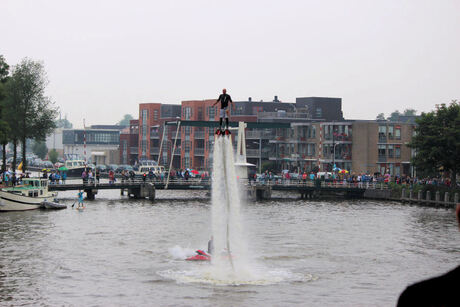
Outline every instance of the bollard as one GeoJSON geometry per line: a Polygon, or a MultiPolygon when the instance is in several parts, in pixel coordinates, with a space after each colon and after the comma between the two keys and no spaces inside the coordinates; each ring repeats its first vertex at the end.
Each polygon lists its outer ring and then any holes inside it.
{"type": "Polygon", "coordinates": [[[422,199],[422,190],[419,190],[418,193],[418,200],[421,201],[422,199]]]}
{"type": "Polygon", "coordinates": [[[409,192],[409,199],[412,200],[413,196],[413,192],[412,188],[409,192]]]}
{"type": "Polygon", "coordinates": [[[429,202],[431,201],[431,193],[432,192],[428,191],[426,193],[426,201],[429,202]]]}
{"type": "Polygon", "coordinates": [[[435,201],[438,202],[440,201],[440,192],[438,191],[436,191],[435,196],[435,201]]]}
{"type": "Polygon", "coordinates": [[[403,187],[402,192],[401,198],[404,199],[406,198],[406,189],[404,188],[403,187]]]}
{"type": "Polygon", "coordinates": [[[444,202],[447,204],[449,201],[449,192],[445,192],[444,197],[444,202]]]}

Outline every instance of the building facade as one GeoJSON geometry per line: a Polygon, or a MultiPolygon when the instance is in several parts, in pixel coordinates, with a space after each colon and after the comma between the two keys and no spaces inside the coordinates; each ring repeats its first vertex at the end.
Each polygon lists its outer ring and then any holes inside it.
{"type": "MultiPolygon", "coordinates": [[[[231,109],[230,121],[258,122],[267,125],[262,129],[246,129],[247,157],[248,162],[256,165],[259,172],[265,164],[277,171],[285,169],[293,171],[332,171],[334,167],[347,170],[353,173],[389,173],[393,175],[414,174],[409,162],[413,153],[407,145],[411,139],[415,126],[414,121],[396,122],[383,121],[347,120],[343,119],[340,98],[307,97],[296,99],[296,103],[281,102],[276,98],[271,102],[254,101],[250,98],[246,101],[236,101],[231,109]],[[290,124],[290,128],[272,128],[281,122],[290,124]]],[[[164,126],[165,121],[191,121],[206,122],[219,120],[219,105],[214,106],[216,99],[183,101],[181,105],[147,104],[140,104],[139,109],[138,149],[137,158],[158,160],[161,164],[169,167],[175,139],[176,147],[174,153],[173,168],[191,168],[199,170],[210,170],[212,166],[212,152],[214,137],[214,128],[183,126],[177,131],[177,126],[164,126]]]]}
{"type": "Polygon", "coordinates": [[[74,158],[78,157],[87,161],[100,164],[119,164],[119,154],[120,134],[120,130],[112,129],[95,129],[91,127],[87,129],[63,129],[63,138],[62,138],[64,157],[70,158],[70,157],[74,158]]]}

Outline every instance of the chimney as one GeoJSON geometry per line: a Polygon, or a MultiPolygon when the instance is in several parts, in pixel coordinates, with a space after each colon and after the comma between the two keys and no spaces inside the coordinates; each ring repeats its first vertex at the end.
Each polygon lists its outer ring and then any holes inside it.
{"type": "Polygon", "coordinates": [[[249,97],[248,100],[250,102],[252,102],[252,97],[249,97]]]}
{"type": "Polygon", "coordinates": [[[273,102],[279,102],[278,98],[279,97],[275,95],[274,98],[273,102]]]}

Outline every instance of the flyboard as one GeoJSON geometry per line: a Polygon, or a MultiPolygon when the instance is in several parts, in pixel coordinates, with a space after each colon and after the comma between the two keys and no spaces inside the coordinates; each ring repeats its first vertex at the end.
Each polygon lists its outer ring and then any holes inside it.
{"type": "Polygon", "coordinates": [[[229,161],[229,160],[226,154],[227,146],[229,143],[231,147],[231,132],[227,129],[223,131],[219,129],[216,132],[215,140],[216,142],[220,139],[222,145],[223,165],[223,176],[225,188],[224,194],[226,202],[227,217],[226,224],[226,245],[228,256],[229,261],[232,268],[234,271],[234,266],[232,257],[231,253],[230,236],[230,215],[231,211],[230,190],[228,174],[230,173],[230,167],[233,167],[233,161],[229,161]]]}

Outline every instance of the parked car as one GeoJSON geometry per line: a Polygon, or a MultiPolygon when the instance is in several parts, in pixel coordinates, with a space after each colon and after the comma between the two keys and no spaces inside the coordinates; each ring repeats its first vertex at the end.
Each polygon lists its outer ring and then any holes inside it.
{"type": "Polygon", "coordinates": [[[108,170],[107,166],[102,164],[96,166],[97,171],[99,171],[101,173],[106,173],[108,170]]]}
{"type": "Polygon", "coordinates": [[[118,165],[114,164],[109,164],[108,166],[107,164],[108,171],[112,170],[113,171],[115,172],[118,167],[118,165]]]}
{"type": "Polygon", "coordinates": [[[40,166],[46,168],[53,169],[54,167],[53,163],[50,161],[43,161],[42,165],[40,166]]]}

